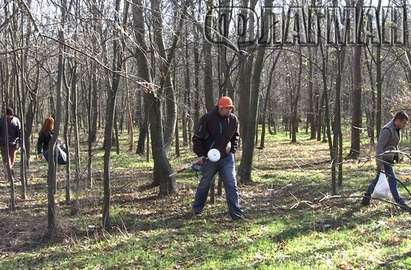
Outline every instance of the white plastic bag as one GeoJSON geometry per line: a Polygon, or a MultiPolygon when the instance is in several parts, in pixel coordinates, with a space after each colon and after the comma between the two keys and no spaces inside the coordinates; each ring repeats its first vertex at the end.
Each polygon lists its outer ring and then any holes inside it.
{"type": "Polygon", "coordinates": [[[381,172],[379,175],[379,177],[377,183],[371,196],[371,197],[376,198],[384,199],[388,199],[392,200],[392,194],[390,190],[389,184],[386,176],[385,173],[381,172]]]}

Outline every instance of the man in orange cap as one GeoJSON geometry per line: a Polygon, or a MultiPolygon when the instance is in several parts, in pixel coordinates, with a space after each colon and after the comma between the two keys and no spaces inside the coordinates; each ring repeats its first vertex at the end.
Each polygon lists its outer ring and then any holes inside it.
{"type": "Polygon", "coordinates": [[[224,183],[226,198],[231,218],[235,220],[244,218],[244,214],[240,207],[235,167],[235,160],[234,155],[238,147],[239,137],[239,124],[237,116],[233,112],[234,106],[231,98],[227,96],[223,96],[219,100],[215,109],[206,114],[200,119],[198,127],[193,137],[193,150],[200,159],[202,177],[196,191],[195,200],[193,204],[193,211],[195,215],[201,215],[203,210],[212,181],[216,173],[218,172],[224,183]],[[220,159],[214,163],[206,158],[207,154],[210,149],[217,149],[220,153],[220,159]]]}

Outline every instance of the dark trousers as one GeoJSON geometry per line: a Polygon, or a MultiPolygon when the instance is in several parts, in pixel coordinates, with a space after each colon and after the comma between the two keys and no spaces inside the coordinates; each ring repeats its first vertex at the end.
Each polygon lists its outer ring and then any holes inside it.
{"type": "Polygon", "coordinates": [[[238,189],[236,179],[235,163],[234,154],[230,154],[217,162],[208,161],[201,167],[202,177],[196,191],[195,200],[193,204],[193,211],[196,213],[201,213],[204,207],[212,181],[217,172],[218,172],[223,181],[224,185],[229,212],[231,218],[235,219],[243,216],[243,211],[240,209],[238,189]]]}

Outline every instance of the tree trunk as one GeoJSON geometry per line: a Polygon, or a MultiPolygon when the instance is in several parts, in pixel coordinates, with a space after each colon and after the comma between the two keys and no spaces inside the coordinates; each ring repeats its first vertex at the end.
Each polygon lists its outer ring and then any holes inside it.
{"type": "MultiPolygon", "coordinates": [[[[258,107],[260,86],[261,78],[261,73],[264,63],[265,48],[261,48],[257,53],[254,69],[252,76],[252,87],[253,91],[250,97],[248,113],[248,128],[244,131],[245,133],[243,144],[243,150],[239,170],[239,174],[240,182],[244,184],[252,183],[251,174],[252,166],[254,150],[255,136],[256,129],[255,128],[257,120],[257,111],[258,107]]],[[[243,88],[245,94],[251,88],[247,87],[243,88]]],[[[270,0],[265,1],[266,6],[270,5],[269,4],[270,0]]]]}
{"type": "MultiPolygon", "coordinates": [[[[129,143],[129,151],[133,151],[134,139],[134,129],[132,112],[131,107],[132,107],[131,102],[132,104],[132,99],[129,92],[129,85],[128,80],[125,80],[126,95],[127,101],[126,99],[127,107],[128,123],[129,143]]],[[[126,62],[124,65],[125,75],[127,76],[128,71],[126,62]]]]}
{"type": "Polygon", "coordinates": [[[292,102],[291,123],[291,142],[296,144],[297,140],[297,136],[296,136],[298,129],[298,103],[300,96],[301,88],[301,84],[302,64],[302,54],[301,47],[299,47],[299,64],[297,81],[296,92],[293,96],[295,96],[294,97],[291,102],[292,102]]]}
{"type": "MultiPolygon", "coordinates": [[[[266,125],[266,117],[268,108],[268,104],[270,97],[270,90],[272,82],[271,75],[269,80],[269,81],[265,98],[264,103],[263,113],[262,118],[262,127],[260,143],[260,149],[264,149],[265,145],[265,141],[266,125]]],[[[271,74],[271,72],[269,73],[271,74]]]]}
{"type": "Polygon", "coordinates": [[[143,101],[143,96],[142,91],[139,91],[138,96],[138,108],[140,111],[140,115],[138,123],[139,125],[139,135],[137,145],[136,153],[141,156],[143,156],[145,151],[145,146],[146,136],[148,132],[148,108],[147,104],[143,101]]]}
{"type": "MultiPolygon", "coordinates": [[[[345,48],[337,48],[336,61],[337,59],[337,73],[335,87],[336,91],[335,98],[334,121],[333,130],[333,152],[334,160],[332,161],[332,165],[334,172],[338,167],[338,176],[333,176],[338,178],[337,183],[340,188],[342,185],[342,160],[343,162],[342,153],[342,138],[341,115],[341,93],[342,75],[344,64],[345,52],[345,48]]],[[[336,192],[336,187],[333,186],[332,190],[336,192]]],[[[335,185],[335,179],[332,184],[335,185]]]]}
{"type": "MultiPolygon", "coordinates": [[[[352,100],[352,118],[351,141],[351,149],[349,157],[353,159],[357,159],[359,157],[360,153],[361,131],[362,129],[362,115],[361,104],[362,92],[361,61],[361,47],[356,45],[353,49],[353,57],[352,61],[353,77],[352,100]]],[[[358,0],[356,7],[357,10],[361,9],[363,4],[363,0],[358,0]]]]}
{"type": "MultiPolygon", "coordinates": [[[[64,136],[66,145],[67,153],[66,175],[65,194],[66,205],[71,203],[71,173],[70,166],[71,164],[70,157],[69,126],[71,122],[71,116],[70,118],[71,109],[71,105],[70,107],[71,101],[71,94],[70,87],[66,84],[66,115],[64,129],[64,136]]],[[[79,194],[77,193],[74,195],[76,196],[79,194]]]]}
{"type": "Polygon", "coordinates": [[[381,48],[377,46],[376,51],[377,49],[376,56],[376,86],[377,90],[376,105],[376,127],[377,137],[378,139],[381,130],[382,122],[382,86],[383,82],[382,69],[381,48]]]}
{"type": "MultiPolygon", "coordinates": [[[[112,145],[112,134],[116,101],[116,95],[118,90],[120,79],[120,72],[123,65],[122,63],[123,49],[118,40],[120,37],[120,31],[117,26],[120,25],[119,14],[121,0],[115,0],[115,9],[113,35],[113,59],[112,70],[117,72],[112,72],[112,81],[111,88],[107,87],[107,96],[106,115],[104,137],[104,172],[103,183],[104,189],[103,208],[102,223],[104,228],[108,230],[111,226],[110,217],[110,202],[111,192],[110,169],[110,153],[112,145]]],[[[126,25],[129,2],[126,1],[124,10],[123,25],[126,25]]]]}
{"type": "Polygon", "coordinates": [[[77,64],[75,61],[73,69],[72,70],[72,77],[71,88],[73,100],[72,110],[73,114],[73,118],[75,146],[75,173],[76,171],[75,180],[75,185],[76,193],[77,195],[80,191],[80,151],[79,130],[78,111],[78,104],[77,83],[78,85],[77,76],[77,64]]]}
{"type": "Polygon", "coordinates": [[[175,130],[175,151],[176,157],[180,157],[180,144],[179,139],[180,141],[179,131],[178,118],[177,118],[175,130]]]}
{"type": "MultiPolygon", "coordinates": [[[[10,211],[15,211],[16,209],[15,192],[14,179],[13,172],[11,166],[9,154],[8,131],[7,115],[5,113],[4,118],[4,129],[5,127],[4,135],[5,133],[4,142],[4,153],[6,156],[6,162],[4,163],[7,175],[10,185],[10,197],[11,195],[10,202],[10,211]]],[[[6,102],[4,105],[5,108],[7,103],[7,98],[6,97],[6,102]]]]}
{"type": "MultiPolygon", "coordinates": [[[[251,96],[250,88],[251,86],[251,77],[254,59],[254,54],[252,50],[248,50],[246,54],[239,54],[239,73],[240,73],[238,90],[239,92],[239,115],[238,115],[240,123],[240,135],[243,142],[245,142],[245,137],[247,132],[250,128],[255,126],[248,122],[250,114],[249,115],[249,110],[251,107],[250,102],[252,97],[251,96]]],[[[250,29],[248,35],[253,35],[254,24],[255,22],[252,16],[248,21],[247,27],[250,29]]],[[[249,7],[249,0],[242,0],[242,7],[249,7]]],[[[255,3],[251,3],[250,8],[254,9],[255,3]]],[[[241,15],[247,17],[245,13],[241,15]]],[[[264,51],[264,48],[259,49],[264,51]]]]}
{"type": "Polygon", "coordinates": [[[371,112],[367,113],[367,125],[369,133],[370,142],[373,146],[375,143],[375,137],[374,133],[375,127],[375,116],[376,108],[375,91],[373,74],[372,69],[372,61],[368,58],[368,54],[366,49],[364,47],[364,53],[366,65],[368,70],[370,83],[371,93],[371,101],[367,107],[371,106],[371,109],[367,109],[371,112]]]}
{"type": "Polygon", "coordinates": [[[61,95],[63,83],[64,65],[64,32],[64,28],[66,16],[67,5],[67,1],[63,0],[61,8],[61,21],[60,30],[58,31],[59,41],[58,69],[57,80],[57,85],[56,110],[55,117],[54,134],[49,142],[48,151],[49,158],[48,163],[48,177],[47,181],[48,187],[48,237],[51,238],[55,237],[57,227],[56,218],[56,206],[54,197],[56,188],[56,161],[55,152],[56,142],[59,135],[60,130],[61,116],[61,107],[62,103],[61,99],[61,95]]]}
{"type": "Polygon", "coordinates": [[[309,69],[308,90],[309,99],[308,110],[308,117],[307,121],[309,125],[310,129],[310,139],[312,140],[316,138],[315,122],[314,111],[314,107],[313,109],[314,104],[313,89],[313,82],[314,78],[313,73],[313,63],[312,48],[308,48],[309,57],[308,61],[309,69]]]}
{"type": "MultiPolygon", "coordinates": [[[[21,192],[22,199],[26,200],[26,163],[25,158],[26,156],[25,151],[25,147],[24,138],[25,140],[24,131],[25,131],[24,124],[24,110],[23,112],[24,104],[22,98],[22,92],[24,88],[24,63],[23,55],[20,56],[20,62],[18,56],[15,51],[13,54],[13,59],[14,71],[13,75],[14,79],[14,87],[16,94],[18,102],[18,113],[21,118],[21,127],[22,133],[21,140],[21,151],[20,174],[20,179],[22,186],[21,192]],[[21,75],[18,71],[19,61],[21,64],[21,75]]],[[[17,46],[16,42],[17,42],[16,32],[10,28],[10,35],[12,42],[12,49],[14,50],[17,46]]],[[[12,183],[12,189],[14,194],[14,183],[12,183]]],[[[14,172],[12,169],[13,179],[14,177],[14,172]]],[[[13,5],[14,9],[17,8],[13,5]]],[[[17,28],[17,25],[14,26],[17,28]]],[[[8,151],[5,153],[9,153],[8,151]]]]}
{"type": "MultiPolygon", "coordinates": [[[[200,46],[198,42],[200,40],[197,28],[194,23],[193,25],[193,29],[194,43],[193,47],[194,63],[194,91],[195,95],[194,100],[194,129],[197,129],[200,117],[200,90],[199,86],[200,66],[200,59],[199,46],[200,46]]],[[[192,17],[195,18],[194,9],[193,7],[192,10],[192,17]]],[[[201,5],[201,1],[199,1],[199,5],[201,5]]]]}
{"type": "MultiPolygon", "coordinates": [[[[111,193],[110,170],[110,153],[112,145],[112,133],[114,117],[114,111],[116,96],[113,92],[114,88],[114,79],[113,82],[113,89],[109,89],[108,92],[106,112],[106,116],[104,136],[104,150],[105,148],[104,157],[104,173],[103,184],[104,188],[103,209],[103,227],[108,230],[111,226],[110,221],[110,201],[111,193]]],[[[116,2],[120,2],[120,0],[116,0],[116,2]]],[[[113,80],[115,76],[113,73],[113,80]]]]}
{"type": "MultiPolygon", "coordinates": [[[[203,43],[204,65],[204,82],[203,80],[204,88],[205,102],[207,111],[210,112],[215,106],[215,100],[213,90],[213,70],[212,53],[212,49],[211,44],[207,43],[209,42],[204,41],[203,43]]],[[[212,2],[211,0],[207,0],[207,10],[210,10],[212,6],[212,2]]]]}
{"type": "Polygon", "coordinates": [[[118,108],[119,107],[115,106],[114,111],[114,124],[115,140],[116,150],[116,154],[119,155],[120,153],[119,135],[118,120],[118,108]]]}
{"type": "Polygon", "coordinates": [[[144,102],[148,104],[151,139],[151,143],[154,163],[154,182],[158,182],[160,185],[160,196],[171,194],[176,192],[176,187],[175,178],[172,174],[172,170],[166,155],[163,140],[163,133],[161,109],[161,102],[157,94],[158,89],[154,89],[151,84],[152,80],[148,69],[149,65],[146,55],[147,53],[147,47],[144,39],[145,35],[145,29],[143,11],[142,0],[133,0],[133,15],[134,29],[138,46],[135,53],[138,66],[138,75],[142,80],[141,85],[144,90],[144,102]]]}
{"type": "MultiPolygon", "coordinates": [[[[172,142],[176,124],[177,112],[177,107],[175,91],[172,81],[170,69],[170,66],[174,57],[177,43],[183,26],[183,22],[189,1],[187,0],[183,3],[183,7],[177,28],[175,32],[173,42],[171,47],[166,54],[166,52],[162,34],[163,22],[161,15],[156,15],[153,21],[154,37],[158,50],[159,56],[161,57],[160,66],[161,77],[160,88],[160,93],[164,95],[166,107],[166,120],[164,130],[164,146],[168,149],[172,142]]],[[[151,0],[151,8],[157,14],[161,14],[160,5],[159,0],[151,0]]]]}
{"type": "MultiPolygon", "coordinates": [[[[331,134],[330,120],[329,107],[329,101],[327,81],[327,73],[328,55],[328,51],[324,52],[323,44],[320,42],[320,46],[322,57],[322,73],[323,85],[324,107],[324,119],[325,125],[323,130],[325,130],[329,147],[330,154],[331,160],[335,163],[335,159],[331,134]]],[[[335,164],[331,168],[332,175],[331,188],[333,196],[337,193],[335,164]]],[[[331,82],[333,81],[331,78],[331,82]]]]}
{"type": "Polygon", "coordinates": [[[190,82],[190,69],[188,39],[188,28],[186,28],[186,37],[185,42],[186,40],[185,51],[185,63],[184,84],[185,82],[184,99],[183,97],[184,102],[182,111],[181,116],[182,114],[183,136],[183,145],[185,146],[189,145],[190,139],[191,139],[189,135],[189,123],[191,116],[191,106],[190,87],[191,89],[190,82]]]}

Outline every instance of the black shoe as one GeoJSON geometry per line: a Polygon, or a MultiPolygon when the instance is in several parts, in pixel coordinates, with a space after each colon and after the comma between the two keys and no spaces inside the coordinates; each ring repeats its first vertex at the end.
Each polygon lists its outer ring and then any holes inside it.
{"type": "Polygon", "coordinates": [[[244,220],[246,220],[246,218],[244,214],[240,215],[237,215],[233,217],[231,217],[233,221],[244,220]]]}
{"type": "Polygon", "coordinates": [[[411,212],[411,207],[404,203],[405,204],[401,204],[399,207],[403,210],[409,212],[411,212]]]}
{"type": "Polygon", "coordinates": [[[370,196],[366,194],[363,196],[363,198],[361,202],[361,206],[369,206],[370,204],[370,196]]]}
{"type": "Polygon", "coordinates": [[[203,211],[194,211],[193,209],[193,215],[196,217],[201,217],[203,215],[203,211]]]}

